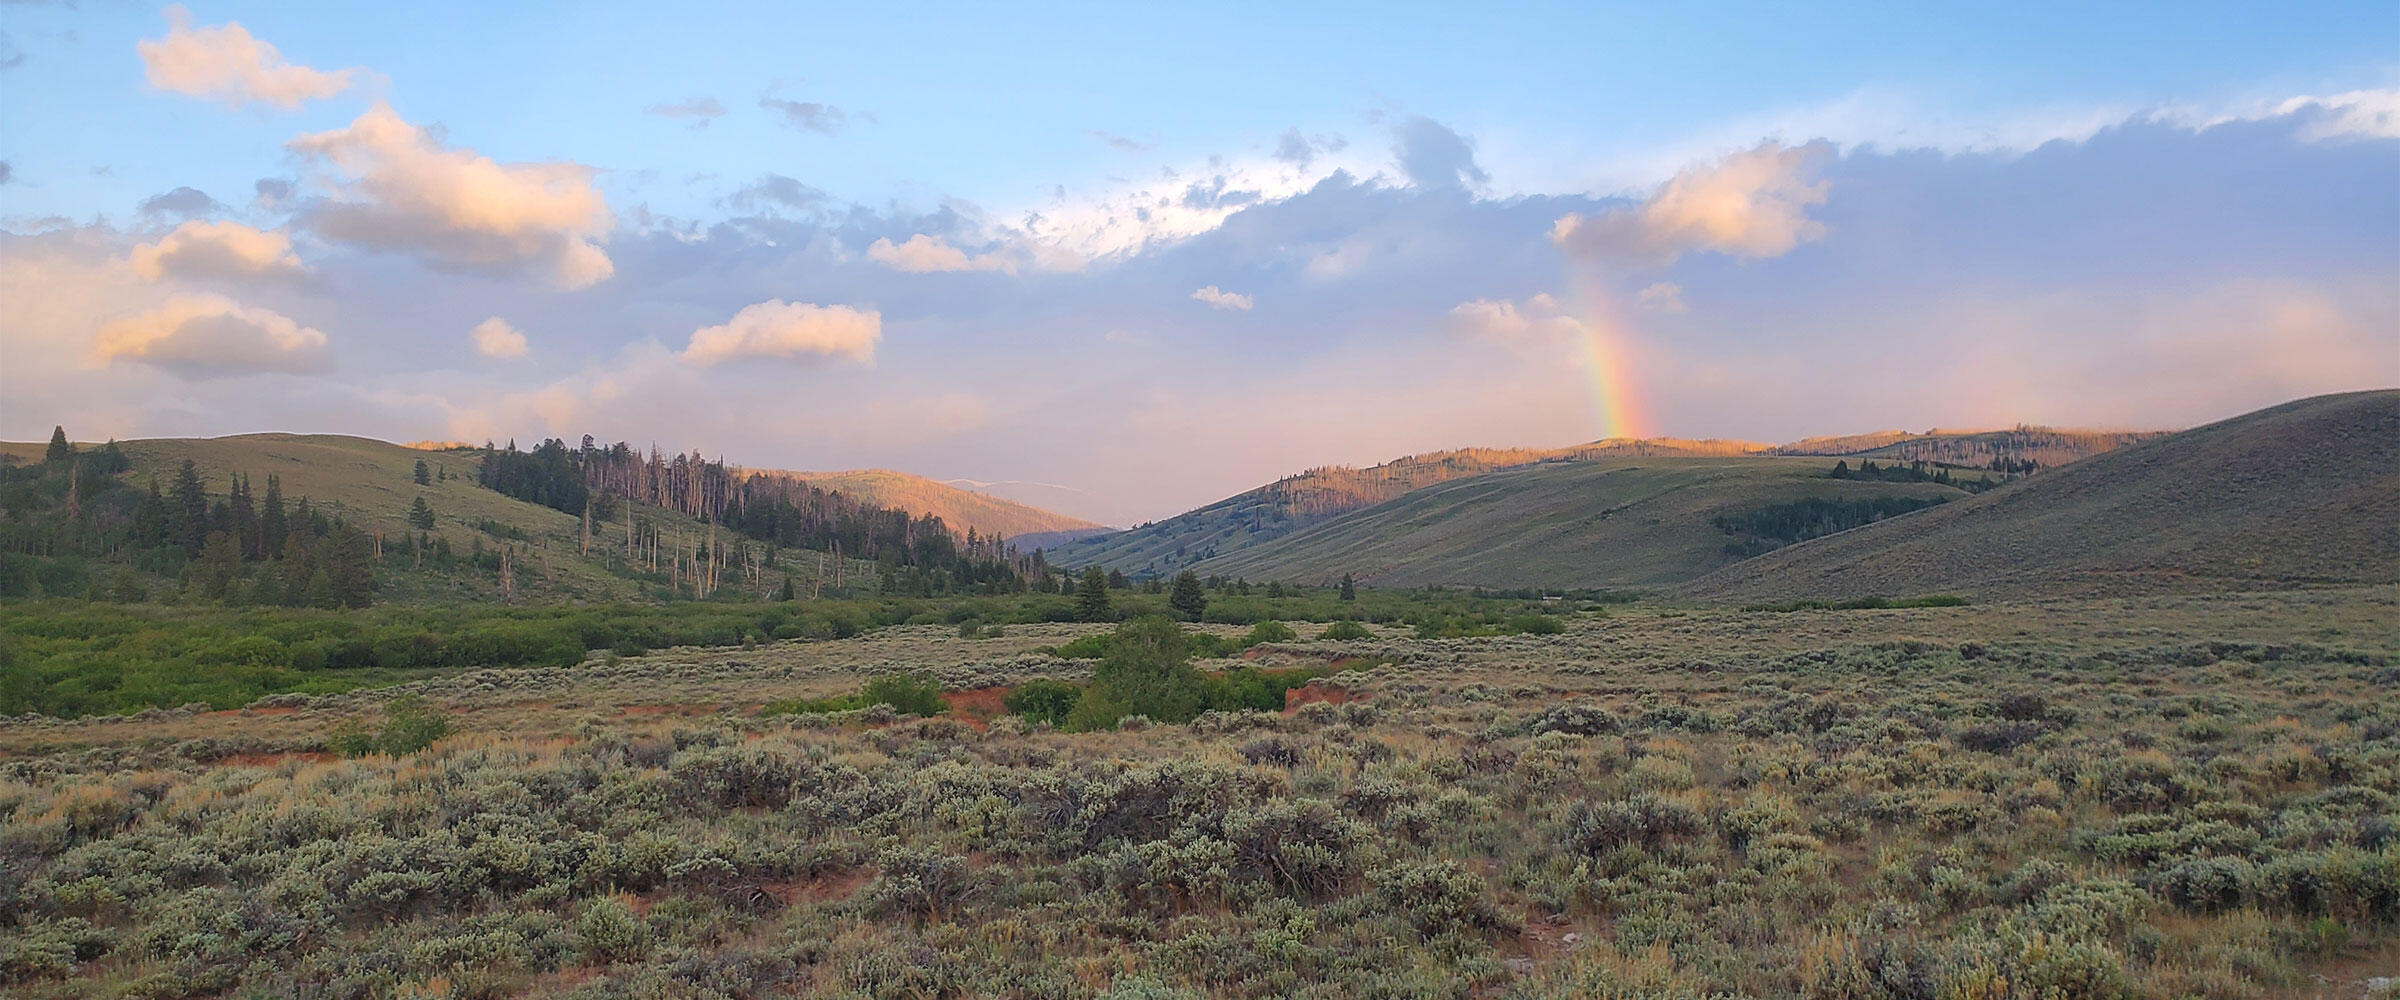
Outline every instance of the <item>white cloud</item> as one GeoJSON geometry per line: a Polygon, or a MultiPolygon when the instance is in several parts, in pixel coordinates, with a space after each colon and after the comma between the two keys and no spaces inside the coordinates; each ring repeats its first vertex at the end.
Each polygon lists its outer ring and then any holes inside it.
{"type": "Polygon", "coordinates": [[[788,302],[778,299],[747,306],[725,324],[696,329],[681,357],[692,364],[713,365],[741,359],[806,360],[816,358],[831,358],[871,364],[881,333],[880,313],[838,305],[828,306],[788,302]]]}
{"type": "Polygon", "coordinates": [[[1208,285],[1194,291],[1190,297],[1195,300],[1205,303],[1216,309],[1246,311],[1253,309],[1254,301],[1250,295],[1223,291],[1214,285],[1208,285]]]}
{"type": "Polygon", "coordinates": [[[1453,307],[1447,315],[1452,332],[1465,337],[1504,340],[1531,340],[1565,336],[1584,332],[1584,325],[1567,314],[1561,304],[1551,295],[1542,292],[1527,299],[1522,303],[1503,299],[1475,299],[1453,307]]]}
{"type": "Polygon", "coordinates": [[[1682,286],[1669,282],[1656,282],[1641,289],[1636,293],[1635,304],[1640,308],[1670,314],[1684,314],[1687,310],[1682,286]]]}
{"type": "Polygon", "coordinates": [[[305,267],[293,252],[290,238],[280,231],[263,231],[234,222],[206,222],[189,220],[156,241],[135,246],[128,259],[135,273],[154,281],[169,277],[203,276],[224,277],[294,276],[304,273],[305,267]]]}
{"type": "Polygon", "coordinates": [[[329,98],[349,88],[360,70],[321,71],[287,62],[274,45],[256,39],[237,21],[214,27],[193,27],[188,9],[176,4],[165,9],[171,27],[166,38],[139,41],[136,46],[146,70],[148,82],[160,90],[221,101],[236,108],[255,101],[291,111],[307,101],[329,98]]]}
{"type": "Polygon", "coordinates": [[[175,296],[158,308],[118,319],[103,326],[94,337],[92,356],[99,363],[142,362],[188,378],[268,372],[303,374],[330,370],[325,334],[268,309],[243,306],[221,295],[175,296]]]}
{"type": "Polygon", "coordinates": [[[896,270],[911,273],[997,271],[1013,275],[1017,273],[1017,262],[998,252],[970,254],[933,235],[918,234],[899,244],[894,244],[887,238],[879,238],[867,249],[866,256],[871,260],[896,270]]]}
{"type": "Polygon", "coordinates": [[[523,333],[498,316],[493,316],[474,326],[470,333],[478,353],[488,358],[521,358],[529,353],[528,343],[523,333]]]}
{"type": "Polygon", "coordinates": [[[600,247],[615,222],[588,166],[567,162],[501,164],[470,149],[445,147],[425,130],[404,120],[380,103],[341,130],[301,135],[286,147],[329,168],[319,180],[332,196],[307,212],[308,223],[326,237],[371,247],[412,253],[439,268],[501,274],[541,272],[562,288],[584,288],[611,277],[615,267],[600,247]]]}
{"type": "Polygon", "coordinates": [[[1664,265],[1688,252],[1711,251],[1745,257],[1774,257],[1788,252],[1801,243],[1823,238],[1825,226],[1807,216],[1807,209],[1826,200],[1827,184],[1808,180],[1818,163],[1832,151],[1828,142],[1788,148],[1773,140],[1708,166],[1692,166],[1678,173],[1639,206],[1594,214],[1569,213],[1556,221],[1550,238],[1571,256],[1623,258],[1664,265]]]}

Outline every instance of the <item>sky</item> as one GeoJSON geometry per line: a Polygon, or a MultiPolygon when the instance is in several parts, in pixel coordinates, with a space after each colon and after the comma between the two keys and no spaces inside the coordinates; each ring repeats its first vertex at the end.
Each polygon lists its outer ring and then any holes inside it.
{"type": "Polygon", "coordinates": [[[1465,446],[1555,446],[1628,435],[1779,441],[1868,430],[2009,425],[2183,428],[2314,393],[2400,384],[2400,10],[2388,4],[1950,5],[1313,5],[1047,5],[1035,13],[981,5],[71,4],[0,2],[0,439],[91,439],[290,431],[473,442],[592,436],[789,469],[901,468],[1120,526],[1164,517],[1303,469],[1465,446]]]}

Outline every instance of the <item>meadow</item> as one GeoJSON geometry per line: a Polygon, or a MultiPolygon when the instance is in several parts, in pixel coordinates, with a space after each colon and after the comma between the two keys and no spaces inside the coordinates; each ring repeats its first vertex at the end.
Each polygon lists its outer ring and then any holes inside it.
{"type": "Polygon", "coordinates": [[[1082,733],[1008,714],[1007,694],[1038,682],[1090,683],[1112,663],[1055,654],[1120,625],[1028,622],[986,627],[991,607],[829,639],[787,638],[501,669],[435,670],[394,686],[275,694],[242,709],[154,708],[129,717],[17,717],[0,725],[0,987],[10,996],[1627,997],[1979,998],[2357,996],[2400,965],[2400,599],[2383,589],[1791,611],[1550,602],[1559,631],[1435,638],[1421,623],[1292,624],[1290,639],[1245,646],[1255,624],[1209,623],[1197,673],[1313,671],[1280,711],[1208,711],[1180,724],[1134,717],[1082,733]],[[884,704],[773,714],[771,703],[852,698],[895,676],[939,684],[947,711],[921,718],[884,704]]]}

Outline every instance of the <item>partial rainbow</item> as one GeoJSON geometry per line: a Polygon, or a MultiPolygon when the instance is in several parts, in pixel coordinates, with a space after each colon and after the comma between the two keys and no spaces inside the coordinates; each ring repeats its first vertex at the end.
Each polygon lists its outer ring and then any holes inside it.
{"type": "Polygon", "coordinates": [[[1652,431],[1640,396],[1632,327],[1624,319],[1618,297],[1601,277],[1579,273],[1570,265],[1568,280],[1568,300],[1563,304],[1580,325],[1578,352],[1583,364],[1597,432],[1594,439],[1639,438],[1652,431]]]}

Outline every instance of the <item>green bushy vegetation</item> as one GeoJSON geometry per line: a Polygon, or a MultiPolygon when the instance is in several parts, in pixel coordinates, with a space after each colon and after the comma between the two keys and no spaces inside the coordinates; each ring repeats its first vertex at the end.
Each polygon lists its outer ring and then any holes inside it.
{"type": "Polygon", "coordinates": [[[769,703],[761,711],[762,716],[821,714],[861,710],[874,706],[886,706],[903,715],[919,717],[938,715],[948,710],[941,683],[929,679],[897,676],[872,678],[855,694],[825,698],[788,700],[769,703]]]}

